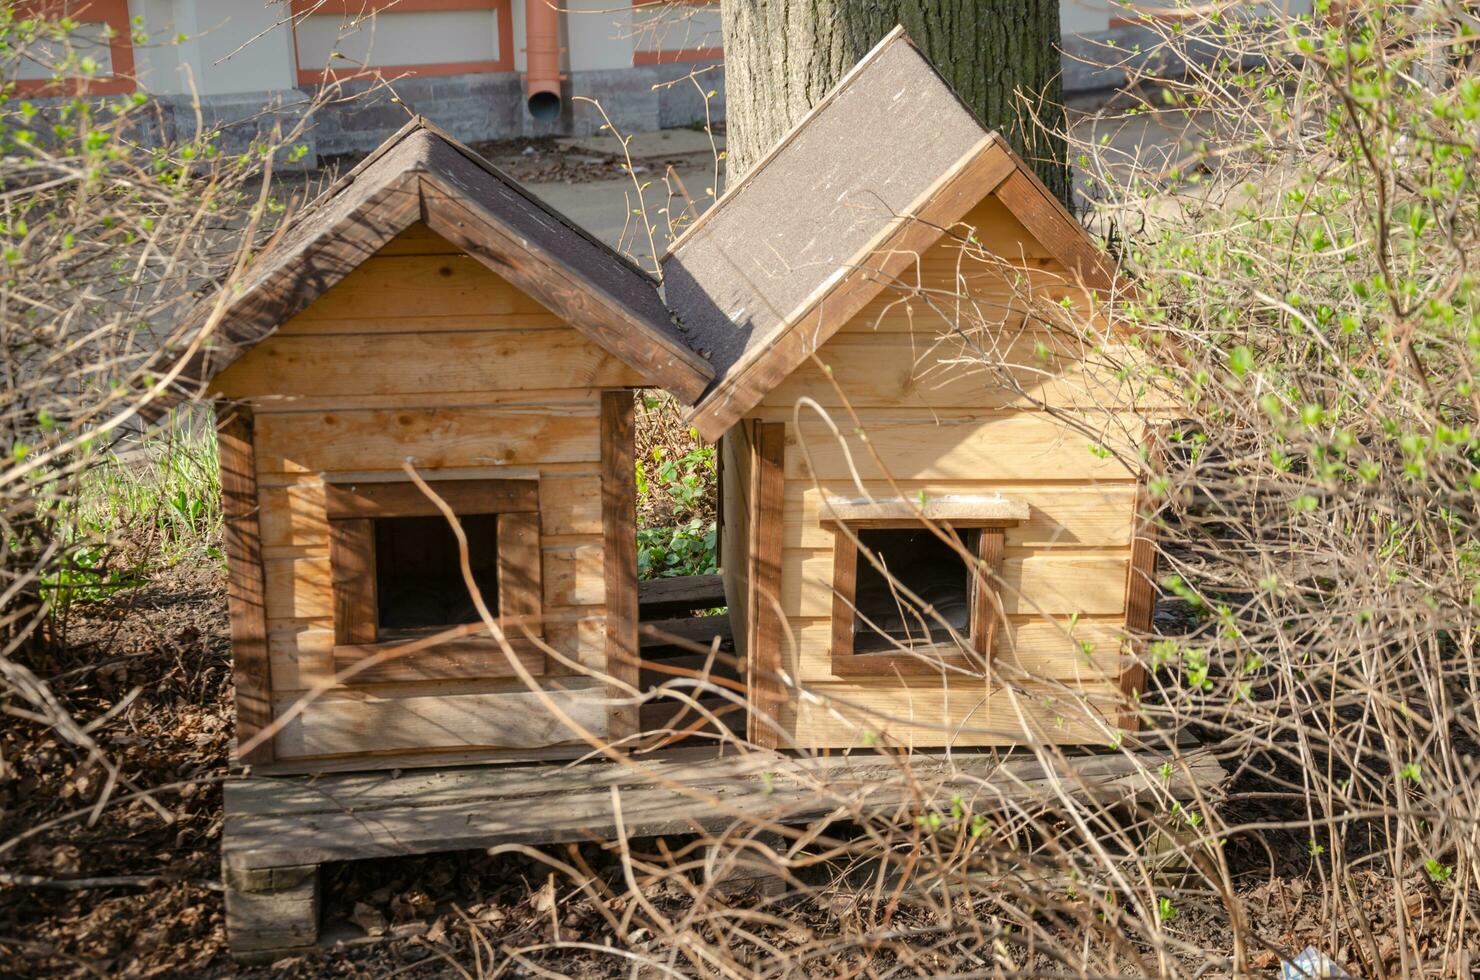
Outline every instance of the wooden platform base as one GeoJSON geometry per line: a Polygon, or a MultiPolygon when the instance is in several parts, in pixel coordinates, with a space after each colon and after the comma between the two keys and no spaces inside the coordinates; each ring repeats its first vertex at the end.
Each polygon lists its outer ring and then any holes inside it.
{"type": "Polygon", "coordinates": [[[1225,774],[1212,756],[1183,748],[1177,755],[1152,748],[1106,754],[1072,756],[1046,766],[1028,753],[925,752],[905,758],[872,754],[826,757],[791,757],[768,751],[723,755],[713,748],[673,749],[623,763],[605,760],[562,766],[541,764],[301,777],[248,777],[226,783],[222,846],[229,940],[234,954],[260,959],[276,950],[299,949],[317,940],[318,866],[325,862],[484,848],[506,843],[536,844],[721,831],[739,821],[792,825],[870,815],[907,819],[933,805],[948,805],[958,796],[969,812],[984,812],[1068,792],[1109,801],[1185,799],[1215,790],[1225,774]],[[1170,761],[1170,778],[1161,770],[1170,761]]]}

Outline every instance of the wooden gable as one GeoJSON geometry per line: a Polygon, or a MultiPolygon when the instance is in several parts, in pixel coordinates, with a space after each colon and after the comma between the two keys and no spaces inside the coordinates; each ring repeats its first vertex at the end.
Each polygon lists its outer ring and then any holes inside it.
{"type": "MultiPolygon", "coordinates": [[[[1113,275],[1109,259],[999,136],[983,128],[901,30],[894,31],[851,72],[755,168],[677,241],[662,261],[665,300],[681,317],[692,344],[712,360],[720,375],[689,415],[705,438],[716,439],[793,372],[832,335],[944,236],[962,233],[961,220],[986,199],[994,196],[1061,265],[1067,278],[1089,289],[1109,289],[1113,275]]],[[[1001,255],[1011,259],[1019,242],[1002,242],[1001,255]]]]}
{"type": "Polygon", "coordinates": [[[347,175],[295,221],[247,273],[237,290],[223,293],[199,309],[189,347],[161,355],[158,372],[171,382],[166,394],[148,406],[155,413],[207,386],[220,373],[413,225],[423,224],[531,297],[642,375],[648,384],[664,387],[692,402],[713,379],[713,368],[690,349],[648,275],[518,187],[516,183],[444,133],[417,118],[347,175]]]}

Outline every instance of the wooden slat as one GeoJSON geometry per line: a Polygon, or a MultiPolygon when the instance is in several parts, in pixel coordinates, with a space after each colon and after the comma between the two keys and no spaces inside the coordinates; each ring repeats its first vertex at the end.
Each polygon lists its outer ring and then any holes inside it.
{"type": "MultiPolygon", "coordinates": [[[[357,267],[378,248],[416,220],[420,207],[417,178],[390,168],[378,178],[360,181],[333,199],[288,237],[292,244],[276,248],[253,268],[224,311],[216,311],[220,298],[213,294],[187,315],[187,319],[203,325],[213,316],[219,315],[219,327],[209,344],[200,347],[180,369],[181,382],[198,382],[204,387],[288,318],[302,310],[357,267]]],[[[185,388],[175,385],[149,406],[149,412],[167,411],[185,388]]],[[[406,154],[393,151],[386,158],[394,156],[404,163],[406,154]]]]}
{"type": "Polygon", "coordinates": [[[977,556],[980,564],[974,576],[973,593],[972,639],[977,653],[983,661],[990,664],[995,652],[1000,620],[999,609],[1001,603],[997,596],[997,584],[1001,574],[1005,548],[1003,530],[996,528],[986,528],[979,531],[977,556]]]}
{"type": "Polygon", "coordinates": [[[832,576],[830,584],[831,597],[831,629],[830,648],[832,673],[836,675],[850,673],[856,656],[854,648],[854,627],[859,555],[858,545],[849,534],[841,530],[836,533],[833,551],[832,576]]]}
{"type": "Polygon", "coordinates": [[[377,640],[378,604],[374,525],[368,517],[334,521],[331,525],[329,561],[333,586],[333,616],[336,644],[371,644],[377,640]]]}
{"type": "Polygon", "coordinates": [[[552,416],[546,418],[500,408],[466,408],[441,410],[370,410],[261,416],[258,427],[258,474],[278,473],[307,474],[326,472],[398,471],[409,456],[423,470],[479,466],[516,467],[571,462],[596,462],[599,457],[598,432],[595,418],[552,416]]]}
{"type": "Polygon", "coordinates": [[[263,563],[266,586],[266,609],[270,619],[331,620],[334,615],[333,573],[330,557],[266,559],[263,563]]]}
{"type": "Polygon", "coordinates": [[[490,332],[466,331],[447,332],[280,335],[269,337],[217,378],[214,386],[226,396],[237,398],[259,397],[417,395],[505,390],[583,389],[643,383],[642,376],[599,346],[568,327],[490,332]]]}
{"type": "Polygon", "coordinates": [[[926,521],[951,522],[963,527],[994,526],[1020,523],[1029,518],[1029,507],[1024,503],[992,494],[963,494],[916,500],[886,497],[872,499],[831,497],[820,511],[820,517],[824,522],[872,524],[926,521]]]}
{"type": "Polygon", "coordinates": [[[544,535],[593,535],[602,533],[602,503],[600,477],[581,475],[570,477],[562,477],[541,475],[539,494],[540,520],[544,535]]]}
{"type": "MultiPolygon", "coordinates": [[[[542,702],[541,696],[527,690],[472,694],[445,693],[400,697],[365,697],[315,700],[283,728],[276,741],[279,761],[312,757],[392,751],[477,748],[500,749],[529,749],[576,743],[578,736],[563,724],[542,702]]],[[[590,732],[600,736],[606,734],[606,709],[603,689],[552,689],[541,692],[590,732]]]]}
{"type": "MultiPolygon", "coordinates": [[[[1028,506],[1028,518],[1020,524],[1005,531],[1008,548],[1090,548],[1127,547],[1130,542],[1130,515],[1134,509],[1136,492],[1134,483],[1087,483],[1077,486],[1048,486],[1019,483],[928,482],[910,481],[899,486],[905,497],[918,502],[922,493],[927,501],[951,495],[998,494],[1028,506]]],[[[787,483],[785,547],[831,548],[832,534],[821,527],[822,496],[856,498],[860,491],[850,484],[830,483],[818,491],[808,479],[787,483]]],[[[865,489],[878,500],[889,499],[896,491],[885,482],[866,482],[865,489]]]]}
{"type": "Polygon", "coordinates": [[[741,659],[747,655],[747,625],[749,621],[748,589],[750,448],[747,423],[742,422],[725,434],[718,448],[718,454],[723,461],[717,477],[723,488],[719,513],[718,537],[724,544],[724,559],[720,568],[727,608],[735,625],[735,648],[741,659]]]}
{"type": "Polygon", "coordinates": [[[626,765],[464,767],[404,773],[347,774],[308,779],[257,778],[226,783],[222,857],[228,867],[272,867],[488,847],[509,843],[539,844],[615,837],[619,829],[611,803],[614,787],[622,802],[622,830],[628,837],[722,831],[741,817],[805,824],[857,806],[881,816],[958,799],[975,813],[1054,800],[1055,794],[1093,792],[1098,799],[1184,799],[1215,792],[1226,776],[1213,755],[1200,751],[1176,752],[1148,748],[1119,753],[1070,757],[1060,762],[1042,762],[1030,755],[920,753],[900,761],[865,753],[827,758],[792,758],[764,751],[717,759],[713,750],[681,749],[626,765]],[[699,792],[699,799],[674,791],[681,785],[699,792]],[[1172,775],[1164,780],[1159,772],[1165,762],[1172,775]]]}
{"type": "Polygon", "coordinates": [[[747,730],[751,741],[764,747],[776,747],[781,737],[775,726],[781,714],[785,693],[779,676],[782,670],[782,604],[785,585],[782,558],[782,534],[786,456],[786,427],[784,423],[756,423],[751,469],[750,516],[752,530],[749,560],[751,628],[747,639],[748,672],[752,716],[747,730]],[[763,712],[770,720],[763,722],[757,713],[763,712]]]}
{"type": "MultiPolygon", "coordinates": [[[[245,743],[272,722],[272,692],[267,630],[267,594],[261,549],[258,494],[254,462],[253,421],[249,411],[241,407],[218,406],[218,412],[227,413],[218,421],[217,432],[224,530],[223,541],[228,563],[228,613],[231,632],[238,746],[245,743]]],[[[272,740],[266,740],[251,752],[237,756],[242,765],[268,764],[273,758],[272,740]]]]}
{"type": "Polygon", "coordinates": [[[701,610],[725,606],[724,582],[720,574],[667,577],[647,580],[640,583],[638,589],[640,611],[643,617],[701,610]]]}
{"type": "MultiPolygon", "coordinates": [[[[329,531],[326,513],[325,484],[315,478],[283,486],[260,488],[262,503],[260,520],[263,548],[327,548],[329,531]]],[[[601,531],[600,478],[594,475],[553,473],[538,478],[538,501],[541,525],[546,535],[598,535],[601,531]]],[[[363,490],[367,483],[357,484],[363,490]]]]}
{"type": "Polygon", "coordinates": [[[547,547],[543,550],[545,606],[604,606],[606,602],[605,567],[605,548],[601,543],[594,543],[569,546],[547,547]]]}
{"type": "MultiPolygon", "coordinates": [[[[913,322],[913,332],[881,333],[877,323],[867,333],[840,332],[765,396],[764,405],[788,409],[804,396],[829,407],[882,408],[902,407],[947,409],[1049,406],[1085,410],[1161,409],[1175,404],[1176,393],[1134,376],[1122,379],[1116,370],[1144,362],[1146,356],[1128,347],[1079,348],[1047,331],[1020,332],[1004,327],[999,336],[977,332],[964,339],[957,333],[937,333],[975,327],[956,316],[949,321],[923,312],[913,322]]],[[[969,301],[975,316],[981,316],[975,295],[969,301]]],[[[906,316],[900,309],[890,320],[906,316]]]]}
{"type": "MultiPolygon", "coordinates": [[[[1149,495],[1143,486],[1137,500],[1131,555],[1127,570],[1125,626],[1138,654],[1144,649],[1144,637],[1152,630],[1157,590],[1155,582],[1157,561],[1156,526],[1149,518],[1151,511],[1149,495]]],[[[1140,718],[1133,702],[1145,688],[1147,680],[1146,670],[1138,656],[1127,660],[1126,668],[1119,678],[1119,689],[1127,700],[1120,721],[1122,728],[1135,732],[1140,726],[1140,718]]]]}
{"type": "Polygon", "coordinates": [[[466,253],[446,256],[376,256],[363,262],[292,320],[293,326],[309,327],[310,321],[363,320],[393,323],[400,318],[423,316],[433,312],[440,316],[549,316],[551,312],[532,297],[503,280],[466,253]]]}
{"type": "MultiPolygon", "coordinates": [[[[1083,617],[1072,621],[1066,618],[1053,619],[1031,615],[1015,615],[999,625],[992,663],[1004,681],[1015,683],[1034,681],[1086,682],[1101,683],[1115,681],[1126,662],[1121,653],[1124,629],[1120,616],[1083,617]]],[[[831,617],[815,618],[793,618],[788,622],[796,648],[786,654],[789,663],[794,655],[800,681],[808,685],[828,682],[836,678],[831,667],[831,617]]]]}
{"type": "Polygon", "coordinates": [[[1111,681],[1095,687],[1083,685],[1071,694],[1046,688],[1021,690],[989,687],[985,679],[957,678],[947,687],[933,676],[910,678],[851,679],[808,684],[807,697],[788,700],[782,715],[788,731],[795,733],[797,747],[847,749],[887,744],[915,748],[1032,745],[1108,745],[1113,741],[1121,697],[1111,681]]]}
{"type": "Polygon", "coordinates": [[[848,456],[864,480],[886,480],[873,459],[876,452],[895,480],[984,481],[1034,480],[1079,481],[1125,481],[1132,477],[1125,464],[1094,449],[1118,450],[1127,459],[1135,459],[1135,445],[1126,429],[1139,426],[1139,420],[1085,418],[1092,431],[1110,429],[1094,439],[1064,423],[1033,413],[991,412],[967,416],[928,415],[919,419],[864,420],[868,447],[846,426],[842,444],[824,423],[802,422],[795,449],[787,454],[786,474],[789,479],[852,480],[848,456]],[[801,448],[804,442],[811,462],[801,448]]]}
{"type": "MultiPolygon", "coordinates": [[[[395,483],[329,484],[325,487],[325,509],[329,519],[434,516],[443,515],[437,505],[412,482],[395,483]]],[[[456,514],[495,514],[536,511],[538,507],[538,482],[525,480],[429,480],[429,484],[456,514]]]]}
{"type": "MultiPolygon", "coordinates": [[[[426,681],[512,677],[517,675],[501,645],[488,636],[473,636],[444,642],[408,655],[385,659],[355,673],[344,682],[349,685],[412,683],[426,681]]],[[[387,653],[406,641],[349,645],[336,645],[333,649],[333,664],[336,674],[340,675],[366,660],[385,657],[387,653]]],[[[545,655],[530,642],[511,638],[510,647],[518,661],[531,673],[537,676],[545,672],[545,655]]]]}
{"type": "MultiPolygon", "coordinates": [[[[497,532],[498,568],[498,607],[500,619],[527,624],[534,636],[543,636],[541,620],[544,599],[540,521],[538,511],[524,513],[504,513],[499,516],[497,532]]],[[[510,624],[510,636],[523,636],[523,631],[514,631],[510,624]]]]}
{"type": "Polygon", "coordinates": [[[601,438],[603,535],[606,626],[606,671],[611,679],[610,695],[614,702],[609,709],[608,736],[613,742],[636,735],[640,728],[639,705],[629,702],[633,695],[623,687],[637,688],[640,682],[640,659],[638,633],[639,605],[636,560],[636,514],[634,397],[632,391],[611,391],[602,393],[601,438]]]}

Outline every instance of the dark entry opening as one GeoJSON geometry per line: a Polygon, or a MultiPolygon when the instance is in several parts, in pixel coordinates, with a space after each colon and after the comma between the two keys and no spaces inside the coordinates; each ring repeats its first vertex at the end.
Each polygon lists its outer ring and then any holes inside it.
{"type": "MultiPolygon", "coordinates": [[[[855,654],[895,651],[898,646],[924,646],[951,643],[950,626],[962,637],[969,637],[973,580],[969,567],[955,550],[926,529],[867,529],[857,532],[862,549],[858,556],[853,633],[855,654]],[[869,561],[863,550],[873,553],[888,570],[894,581],[919,597],[925,605],[933,607],[934,615],[927,614],[890,586],[890,581],[869,561]]],[[[977,531],[961,532],[962,542],[970,553],[976,552],[977,531]]]]}
{"type": "MultiPolygon", "coordinates": [[[[440,516],[377,518],[375,522],[375,554],[378,624],[380,630],[403,630],[456,625],[478,621],[479,617],[461,573],[457,541],[447,521],[440,516]]],[[[469,557],[474,579],[491,614],[498,615],[497,535],[498,515],[492,514],[460,516],[460,522],[469,542],[469,557]]]]}

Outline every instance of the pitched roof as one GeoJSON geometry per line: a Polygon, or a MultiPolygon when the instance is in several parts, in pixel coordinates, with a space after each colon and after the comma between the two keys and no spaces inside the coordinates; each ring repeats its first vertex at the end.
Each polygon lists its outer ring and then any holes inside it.
{"type": "Polygon", "coordinates": [[[1022,223],[1071,271],[1094,289],[1109,286],[1110,263],[1090,237],[997,134],[988,131],[898,27],[851,70],[780,142],[675,242],[661,261],[666,303],[681,317],[691,344],[713,362],[719,377],[689,414],[703,436],[714,439],[746,413],[974,206],[995,192],[1022,223]]]}
{"type": "MultiPolygon", "coordinates": [[[[660,297],[656,280],[522,188],[518,183],[449,135],[418,116],[304,209],[249,269],[225,305],[217,329],[201,336],[195,349],[165,354],[157,373],[179,370],[169,395],[149,405],[156,412],[198,390],[412,224],[422,222],[534,298],[636,370],[692,403],[715,376],[712,366],[693,352],[660,297]]],[[[213,297],[192,315],[204,328],[220,297],[213,297]]]]}

